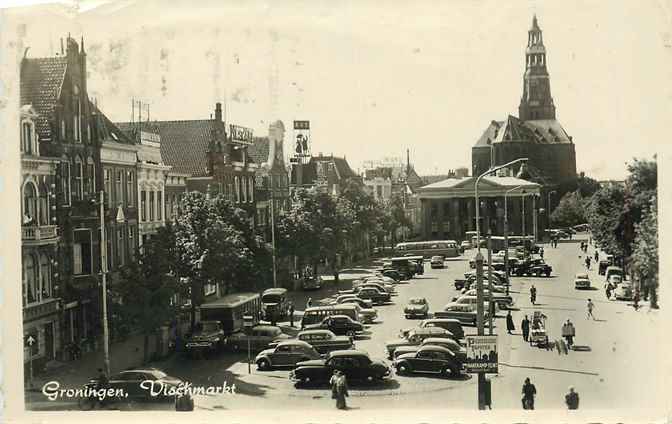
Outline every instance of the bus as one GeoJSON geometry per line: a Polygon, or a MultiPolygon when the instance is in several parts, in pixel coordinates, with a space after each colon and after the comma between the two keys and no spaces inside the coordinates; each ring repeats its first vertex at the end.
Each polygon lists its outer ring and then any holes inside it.
{"type": "Polygon", "coordinates": [[[425,258],[430,258],[433,256],[456,257],[460,255],[458,244],[455,240],[437,240],[435,241],[409,242],[398,243],[395,248],[395,250],[398,255],[409,256],[422,256],[425,258]]]}
{"type": "Polygon", "coordinates": [[[256,323],[262,311],[261,296],[257,293],[239,293],[235,294],[231,294],[204,304],[200,305],[200,321],[217,321],[221,322],[223,331],[227,334],[231,334],[242,330],[244,326],[243,321],[243,316],[247,315],[251,315],[256,323]]]}

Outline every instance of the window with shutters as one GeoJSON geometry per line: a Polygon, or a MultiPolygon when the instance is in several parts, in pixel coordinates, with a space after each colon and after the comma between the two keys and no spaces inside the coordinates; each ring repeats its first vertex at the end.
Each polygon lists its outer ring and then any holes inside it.
{"type": "Polygon", "coordinates": [[[116,173],[116,204],[119,205],[124,205],[124,196],[123,173],[125,173],[121,170],[117,170],[116,173]]]}
{"type": "Polygon", "coordinates": [[[83,198],[83,165],[81,158],[78,156],[76,156],[75,161],[75,167],[74,190],[75,199],[82,200],[83,198]]]}
{"type": "Polygon", "coordinates": [[[73,238],[73,274],[78,275],[86,275],[91,274],[92,269],[91,232],[87,228],[82,230],[75,230],[73,238]]]}
{"type": "Polygon", "coordinates": [[[162,193],[161,191],[157,191],[156,195],[157,197],[157,221],[162,221],[163,217],[162,214],[163,210],[162,193]]]}
{"type": "Polygon", "coordinates": [[[128,170],[126,176],[126,184],[127,202],[128,206],[133,206],[134,204],[135,190],[134,186],[134,182],[135,178],[134,171],[130,170],[128,170]]]}
{"type": "Polygon", "coordinates": [[[146,222],[147,218],[146,209],[146,200],[147,192],[143,189],[140,194],[140,206],[141,218],[141,222],[146,222]]]}
{"type": "Polygon", "coordinates": [[[155,206],[154,199],[155,201],[154,191],[150,191],[149,194],[149,222],[154,221],[155,206]]]}
{"type": "Polygon", "coordinates": [[[86,186],[87,186],[85,191],[89,193],[95,194],[96,190],[96,186],[95,167],[93,159],[88,156],[86,166],[86,186]]]}

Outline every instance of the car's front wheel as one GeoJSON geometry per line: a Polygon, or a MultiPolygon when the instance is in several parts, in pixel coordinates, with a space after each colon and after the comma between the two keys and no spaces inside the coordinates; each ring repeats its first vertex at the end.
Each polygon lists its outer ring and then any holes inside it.
{"type": "Polygon", "coordinates": [[[346,335],[352,339],[354,339],[354,338],[356,334],[357,333],[353,330],[348,330],[346,333],[346,335]]]}
{"type": "Polygon", "coordinates": [[[257,362],[257,366],[258,370],[260,370],[264,371],[270,369],[270,364],[268,360],[266,359],[261,359],[257,362]]]}
{"type": "Polygon", "coordinates": [[[397,373],[401,375],[410,373],[411,371],[411,369],[409,365],[405,362],[400,362],[396,367],[396,369],[397,373]]]}

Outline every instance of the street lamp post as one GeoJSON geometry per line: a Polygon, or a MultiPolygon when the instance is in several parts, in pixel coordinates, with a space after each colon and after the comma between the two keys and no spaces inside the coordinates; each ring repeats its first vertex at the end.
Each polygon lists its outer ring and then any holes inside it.
{"type": "Polygon", "coordinates": [[[99,209],[101,238],[100,244],[101,260],[102,297],[103,329],[104,361],[106,375],[110,376],[109,336],[108,320],[107,311],[107,280],[106,275],[108,271],[107,266],[107,246],[105,226],[104,203],[104,191],[100,191],[99,209]]]}
{"type": "Polygon", "coordinates": [[[274,199],[272,186],[269,190],[270,206],[270,215],[271,231],[272,253],[272,267],[273,287],[276,288],[277,286],[277,275],[276,254],[275,231],[275,220],[274,199]]]}
{"type": "MultiPolygon", "coordinates": [[[[475,258],[476,265],[477,295],[477,333],[480,337],[484,335],[484,315],[483,292],[483,257],[480,251],[480,206],[478,192],[479,183],[482,178],[495,172],[500,169],[505,168],[520,162],[526,162],[528,158],[520,158],[500,166],[491,168],[477,177],[475,183],[475,188],[474,192],[475,196],[476,216],[476,228],[477,254],[475,258]]],[[[485,398],[486,400],[486,382],[485,373],[478,372],[478,406],[482,411],[486,406],[485,398]]]]}
{"type": "Polygon", "coordinates": [[[551,227],[550,223],[551,219],[551,195],[553,194],[557,194],[557,190],[548,191],[547,198],[547,225],[546,229],[550,229],[551,227]]]}

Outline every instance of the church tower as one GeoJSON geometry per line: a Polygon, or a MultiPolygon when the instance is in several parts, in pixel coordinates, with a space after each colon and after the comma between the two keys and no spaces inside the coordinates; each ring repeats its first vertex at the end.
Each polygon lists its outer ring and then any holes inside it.
{"type": "Polygon", "coordinates": [[[519,107],[519,118],[524,121],[531,120],[548,120],[555,119],[555,107],[551,96],[549,75],[547,70],[546,51],[543,42],[542,32],[538,25],[536,14],[533,18],[532,27],[528,32],[528,42],[526,50],[526,68],[524,76],[523,93],[519,107]]]}

